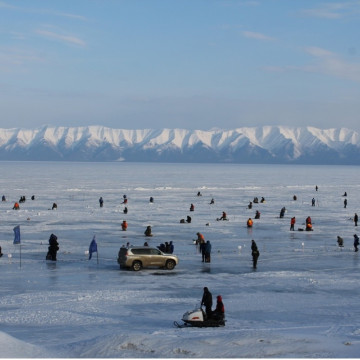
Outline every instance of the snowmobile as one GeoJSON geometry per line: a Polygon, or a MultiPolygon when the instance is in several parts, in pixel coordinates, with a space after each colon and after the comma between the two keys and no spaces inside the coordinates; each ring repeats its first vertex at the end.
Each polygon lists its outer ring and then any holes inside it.
{"type": "Polygon", "coordinates": [[[188,327],[218,327],[225,326],[225,318],[220,319],[216,318],[208,318],[205,312],[201,306],[197,306],[194,310],[185,312],[182,318],[183,324],[180,324],[176,321],[174,321],[174,325],[179,328],[188,327]]]}

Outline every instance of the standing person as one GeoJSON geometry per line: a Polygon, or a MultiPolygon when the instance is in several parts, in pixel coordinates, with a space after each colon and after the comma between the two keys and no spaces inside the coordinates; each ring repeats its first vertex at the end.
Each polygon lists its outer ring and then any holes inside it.
{"type": "Polygon", "coordinates": [[[208,240],[205,245],[205,262],[206,262],[210,263],[211,261],[211,244],[209,240],[208,240]]]}
{"type": "Polygon", "coordinates": [[[355,235],[354,233],[354,248],[356,253],[358,250],[359,242],[359,238],[356,233],[355,235]]]}
{"type": "Polygon", "coordinates": [[[358,218],[357,212],[356,214],[355,212],[354,219],[355,226],[357,226],[358,218]]]}
{"type": "Polygon", "coordinates": [[[205,260],[205,240],[203,235],[199,232],[197,234],[198,238],[197,238],[196,242],[199,247],[199,250],[202,256],[202,262],[206,261],[205,260]]]}
{"type": "Polygon", "coordinates": [[[347,206],[347,199],[345,199],[344,202],[344,208],[348,207],[347,206]]]}
{"type": "Polygon", "coordinates": [[[103,202],[104,202],[102,197],[100,197],[99,200],[99,204],[102,209],[103,206],[103,202]]]}
{"type": "Polygon", "coordinates": [[[315,190],[318,191],[318,186],[316,184],[315,190]]]}
{"type": "Polygon", "coordinates": [[[194,206],[191,202],[190,209],[190,211],[194,211],[194,206]]]}
{"type": "Polygon", "coordinates": [[[174,250],[174,246],[172,241],[170,241],[169,246],[169,253],[172,254],[173,254],[174,250]]]}
{"type": "Polygon", "coordinates": [[[253,239],[252,241],[251,248],[252,252],[253,264],[253,268],[256,269],[257,267],[257,261],[260,254],[258,249],[257,246],[257,245],[253,239]]]}
{"type": "Polygon", "coordinates": [[[59,245],[57,241],[57,236],[53,234],[51,234],[49,240],[48,255],[47,253],[46,260],[50,260],[55,261],[57,260],[56,255],[57,257],[57,252],[59,249],[59,245]]]}
{"type": "Polygon", "coordinates": [[[0,248],[0,257],[4,256],[3,255],[1,245],[0,248]]]}
{"type": "Polygon", "coordinates": [[[294,217],[292,217],[290,223],[290,231],[294,231],[295,230],[294,227],[296,222],[296,218],[294,217]]]}
{"type": "Polygon", "coordinates": [[[203,297],[202,298],[201,305],[204,305],[205,307],[205,311],[208,318],[210,318],[212,314],[212,309],[211,311],[213,301],[212,299],[212,295],[208,288],[206,287],[204,287],[203,297]]]}

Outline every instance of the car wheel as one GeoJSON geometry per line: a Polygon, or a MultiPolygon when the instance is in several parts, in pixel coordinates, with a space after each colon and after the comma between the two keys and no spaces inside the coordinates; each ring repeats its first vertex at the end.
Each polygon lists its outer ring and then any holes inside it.
{"type": "Polygon", "coordinates": [[[171,260],[168,260],[166,263],[166,269],[169,270],[173,270],[175,267],[176,266],[175,261],[171,260]]]}
{"type": "Polygon", "coordinates": [[[132,265],[132,269],[135,271],[137,271],[141,270],[142,266],[141,262],[139,261],[134,261],[132,265]]]}

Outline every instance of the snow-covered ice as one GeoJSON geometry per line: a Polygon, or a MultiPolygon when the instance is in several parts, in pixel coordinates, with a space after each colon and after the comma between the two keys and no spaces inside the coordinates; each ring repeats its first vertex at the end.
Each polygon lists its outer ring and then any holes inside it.
{"type": "Polygon", "coordinates": [[[360,355],[359,256],[353,249],[353,234],[357,232],[352,219],[360,204],[359,167],[343,166],[296,166],[177,164],[1,162],[0,195],[6,195],[7,202],[0,202],[0,245],[4,254],[0,261],[1,280],[0,293],[0,334],[1,358],[33,357],[140,358],[293,357],[351,358],[360,355]],[[145,240],[143,233],[147,225],[152,225],[154,236],[149,242],[153,245],[172,240],[181,263],[173,270],[147,269],[137,273],[119,269],[116,259],[120,246],[127,243],[142,245],[145,240]],[[180,321],[183,313],[194,308],[200,302],[203,286],[208,286],[214,297],[221,293],[226,309],[226,326],[222,328],[174,328],[173,321],[180,321]],[[199,230],[212,244],[212,263],[203,264],[193,242],[199,230]],[[57,263],[45,262],[48,239],[51,233],[57,234],[60,247],[57,263]],[[291,216],[297,216],[296,229],[302,228],[308,214],[312,217],[314,232],[289,231],[291,216]],[[250,239],[255,239],[261,253],[256,271],[252,269],[250,239]],[[99,265],[96,254],[88,261],[86,252],[95,233],[98,245],[99,265]],[[19,245],[13,245],[13,229],[17,224],[21,229],[21,268],[19,245]],[[254,216],[256,209],[262,213],[250,231],[246,227],[246,220],[254,216]],[[256,196],[266,198],[265,204],[255,204],[250,211],[246,206],[256,196]],[[18,211],[12,210],[13,203],[23,195],[27,198],[18,211]],[[128,196],[128,215],[123,214],[123,193],[128,196]],[[344,249],[337,248],[336,235],[344,237],[344,249]],[[215,221],[226,210],[230,222],[215,221]],[[120,224],[125,218],[129,224],[128,231],[122,232],[120,224]],[[180,219],[192,216],[192,224],[179,224],[180,219]],[[347,191],[348,207],[344,208],[342,194],[347,191]],[[283,205],[287,210],[283,220],[278,217],[283,205]],[[104,199],[104,207],[100,209],[98,200],[101,195],[104,199]],[[58,210],[50,210],[53,202],[57,202],[58,210]],[[195,204],[195,212],[189,212],[190,203],[195,204]],[[150,195],[154,197],[155,203],[149,203],[150,195]],[[317,206],[310,206],[313,196],[317,206]],[[209,205],[211,198],[215,198],[215,205],[209,205]]]}

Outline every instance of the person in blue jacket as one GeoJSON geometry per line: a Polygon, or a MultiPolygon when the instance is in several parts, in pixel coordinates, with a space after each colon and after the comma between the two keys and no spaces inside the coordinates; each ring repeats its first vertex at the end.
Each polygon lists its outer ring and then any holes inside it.
{"type": "Polygon", "coordinates": [[[205,262],[211,262],[211,244],[209,240],[208,240],[205,245],[205,262]]]}

